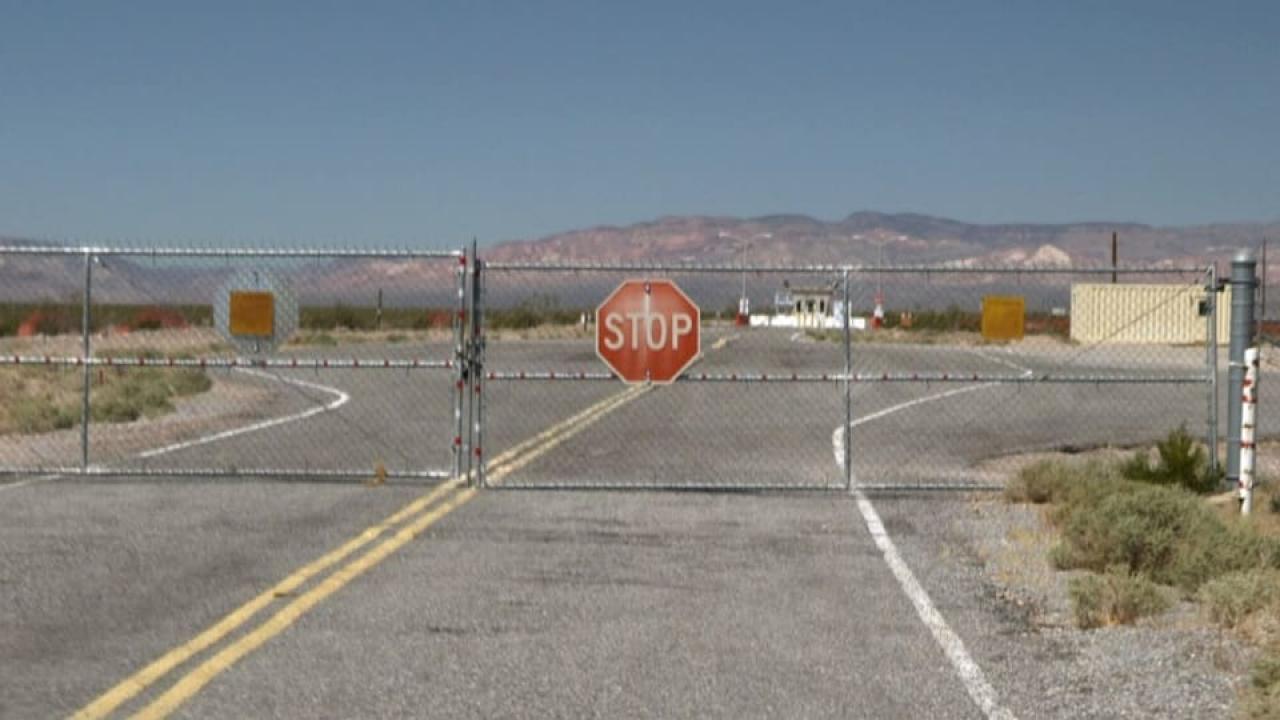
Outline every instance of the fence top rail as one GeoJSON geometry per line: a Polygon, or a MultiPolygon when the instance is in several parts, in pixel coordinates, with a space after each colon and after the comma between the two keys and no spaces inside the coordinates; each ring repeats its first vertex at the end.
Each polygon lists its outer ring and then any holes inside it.
{"type": "MultiPolygon", "coordinates": [[[[676,378],[675,383],[837,383],[847,380],[860,384],[891,383],[975,383],[1033,385],[1037,384],[1122,385],[1203,384],[1211,380],[1202,373],[1133,373],[1083,374],[1046,372],[1035,374],[952,372],[880,372],[876,373],[858,372],[849,373],[833,370],[827,373],[764,372],[752,371],[707,373],[690,371],[676,378]]],[[[616,381],[616,376],[608,371],[486,371],[483,376],[489,381],[616,381]]]]}
{"type": "Polygon", "coordinates": [[[590,272],[662,272],[715,273],[734,274],[746,272],[760,274],[841,274],[845,273],[872,274],[956,274],[1065,275],[1087,274],[1106,275],[1182,275],[1207,273],[1210,266],[1129,265],[1109,266],[976,266],[943,263],[930,265],[888,265],[882,266],[858,264],[766,265],[677,263],[624,263],[585,261],[532,262],[483,261],[484,269],[492,271],[543,272],[583,271],[590,272]]]}
{"type": "Polygon", "coordinates": [[[63,256],[81,256],[85,255],[104,256],[233,258],[304,258],[431,259],[464,258],[463,250],[362,249],[282,248],[243,248],[119,247],[91,246],[29,246],[0,246],[0,255],[63,256]]]}

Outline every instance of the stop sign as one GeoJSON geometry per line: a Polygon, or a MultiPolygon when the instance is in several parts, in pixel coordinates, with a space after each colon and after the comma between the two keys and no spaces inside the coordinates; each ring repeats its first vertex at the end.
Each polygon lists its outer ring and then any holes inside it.
{"type": "Polygon", "coordinates": [[[665,384],[674,381],[700,354],[700,315],[698,307],[671,280],[625,280],[598,307],[596,313],[596,350],[601,359],[623,380],[629,383],[650,382],[665,384]]]}

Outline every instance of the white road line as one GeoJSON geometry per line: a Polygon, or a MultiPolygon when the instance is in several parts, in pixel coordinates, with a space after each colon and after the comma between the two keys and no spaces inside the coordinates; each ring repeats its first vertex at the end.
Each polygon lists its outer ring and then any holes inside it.
{"type": "MultiPolygon", "coordinates": [[[[865,524],[872,538],[903,591],[911,601],[917,613],[945,654],[962,681],[969,695],[989,720],[1015,720],[1013,713],[999,704],[998,695],[978,665],[971,657],[960,638],[949,626],[901,556],[884,527],[883,522],[869,499],[861,491],[855,490],[854,496],[865,524]]],[[[995,382],[957,388],[904,402],[855,420],[850,424],[851,428],[915,406],[991,387],[1002,383],[995,382]]],[[[833,448],[838,465],[843,469],[844,453],[844,427],[838,427],[833,434],[833,448]]]]}
{"type": "MultiPolygon", "coordinates": [[[[240,435],[305,419],[321,413],[339,408],[350,401],[350,395],[339,389],[303,380],[291,378],[246,368],[234,368],[234,370],[251,375],[275,380],[296,386],[319,391],[334,396],[334,400],[323,406],[313,407],[301,412],[267,420],[178,443],[146,451],[134,456],[143,459],[150,458],[192,447],[219,441],[240,435]]],[[[56,474],[32,478],[18,482],[0,485],[0,492],[58,479],[65,476],[56,474]]]]}
{"type": "Polygon", "coordinates": [[[26,480],[4,484],[0,484],[0,492],[23,487],[30,485],[47,482],[63,476],[60,475],[47,475],[39,477],[31,478],[26,480]]]}
{"type": "MultiPolygon", "coordinates": [[[[1023,372],[1024,375],[1031,375],[1034,371],[1029,368],[1007,359],[998,356],[994,356],[983,350],[974,348],[970,348],[971,352],[986,360],[1012,368],[1023,372]]],[[[1013,355],[1010,351],[1008,354],[1013,355]]]]}
{"type": "Polygon", "coordinates": [[[326,405],[313,407],[301,412],[283,416],[206,436],[150,450],[140,453],[137,457],[145,459],[269,428],[305,419],[321,413],[339,408],[350,401],[350,395],[338,389],[316,383],[245,368],[235,368],[240,372],[326,393],[335,396],[334,400],[326,405]]]}
{"type": "Polygon", "coordinates": [[[868,530],[890,569],[915,608],[918,615],[941,647],[964,684],[970,696],[989,720],[1015,720],[1013,713],[999,704],[998,696],[980,668],[969,654],[960,638],[948,625],[901,556],[883,526],[883,522],[867,497],[859,491],[855,494],[857,504],[868,530]]]}

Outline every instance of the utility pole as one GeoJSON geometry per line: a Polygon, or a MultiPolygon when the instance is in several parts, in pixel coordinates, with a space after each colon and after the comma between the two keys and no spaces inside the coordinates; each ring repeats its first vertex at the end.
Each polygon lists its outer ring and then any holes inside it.
{"type": "MultiPolygon", "coordinates": [[[[1260,301],[1261,305],[1260,312],[1260,323],[1265,323],[1267,319],[1266,308],[1267,273],[1268,269],[1267,260],[1267,241],[1264,237],[1262,241],[1261,254],[1260,293],[1261,296],[1260,301]]],[[[1265,325],[1260,325],[1260,328],[1265,327],[1265,325]]]]}
{"type": "Polygon", "coordinates": [[[1113,231],[1111,241],[1111,264],[1112,268],[1111,283],[1116,285],[1117,281],[1117,274],[1116,269],[1118,261],[1118,236],[1117,232],[1113,231]]]}

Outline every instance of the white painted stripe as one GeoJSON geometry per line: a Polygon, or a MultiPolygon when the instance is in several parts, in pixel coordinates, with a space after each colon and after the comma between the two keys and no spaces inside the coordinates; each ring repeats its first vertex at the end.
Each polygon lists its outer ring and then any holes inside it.
{"type": "Polygon", "coordinates": [[[898,552],[888,535],[878,514],[867,497],[858,491],[855,495],[859,510],[870,533],[890,569],[915,608],[918,615],[941,647],[964,684],[970,696],[989,720],[1015,720],[1013,713],[1000,705],[996,691],[986,678],[981,669],[969,654],[960,638],[949,626],[898,552]]]}
{"type": "MultiPolygon", "coordinates": [[[[1027,367],[1010,360],[993,355],[981,349],[971,348],[971,352],[986,360],[1012,368],[1021,371],[1027,376],[1033,374],[1033,370],[1027,367]]],[[[1005,350],[1007,354],[1012,355],[1012,352],[1005,350]]]]}
{"type": "MultiPolygon", "coordinates": [[[[900,555],[870,500],[860,491],[854,490],[854,496],[865,525],[903,591],[911,601],[918,615],[934,637],[965,686],[967,692],[989,720],[1015,720],[1013,713],[1000,705],[996,691],[986,678],[979,665],[972,659],[959,636],[952,630],[900,555]]],[[[957,388],[907,401],[854,420],[850,428],[876,420],[900,411],[927,403],[991,387],[1001,383],[986,383],[978,385],[957,388]]],[[[837,463],[843,470],[845,433],[843,427],[838,427],[833,434],[833,448],[837,463]]]]}
{"type": "Polygon", "coordinates": [[[45,476],[35,477],[20,481],[4,484],[0,484],[0,492],[23,487],[30,485],[47,482],[63,476],[60,475],[47,475],[45,476]]]}
{"type": "Polygon", "coordinates": [[[350,401],[350,396],[339,389],[307,381],[251,369],[235,368],[238,372],[279,381],[299,387],[320,391],[335,396],[334,400],[326,405],[313,407],[301,412],[279,417],[206,436],[150,450],[139,454],[139,458],[150,458],[188,448],[219,441],[233,437],[305,419],[324,412],[341,407],[350,401]]]}

